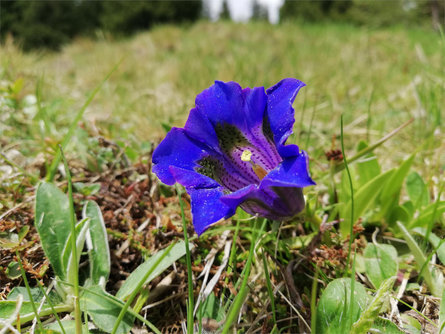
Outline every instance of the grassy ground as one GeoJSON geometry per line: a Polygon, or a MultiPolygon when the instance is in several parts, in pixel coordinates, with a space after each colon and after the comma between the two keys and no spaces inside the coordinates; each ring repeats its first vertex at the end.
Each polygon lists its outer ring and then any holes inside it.
{"type": "MultiPolygon", "coordinates": [[[[307,84],[295,101],[296,118],[295,133],[290,140],[309,152],[313,177],[318,185],[308,191],[308,202],[319,218],[338,219],[345,211],[334,209],[349,201],[346,174],[331,174],[334,162],[327,161],[325,153],[340,148],[340,116],[344,116],[344,139],[348,158],[356,153],[359,140],[372,144],[411,118],[415,121],[375,151],[381,168],[377,174],[399,166],[409,155],[418,150],[410,170],[418,172],[427,190],[427,204],[438,203],[444,182],[445,156],[444,126],[445,84],[445,44],[440,35],[431,31],[400,28],[373,30],[345,25],[302,25],[288,23],[276,26],[258,22],[242,25],[225,22],[216,24],[201,22],[188,27],[162,26],[125,40],[114,40],[106,35],[98,35],[98,41],[80,39],[57,53],[36,52],[24,54],[11,42],[1,47],[0,77],[2,81],[0,140],[3,154],[30,173],[43,176],[71,122],[88,97],[116,64],[121,63],[92,101],[66,149],[75,176],[84,183],[101,182],[101,192],[95,196],[103,211],[113,247],[120,248],[124,240],[133,240],[121,271],[129,273],[136,267],[127,264],[168,244],[169,238],[135,232],[146,218],[179,223],[177,201],[164,189],[158,202],[151,201],[149,185],[157,181],[144,169],[152,146],[165,134],[165,126],[183,126],[196,94],[211,85],[214,80],[237,81],[243,86],[270,86],[285,77],[296,77],[307,84]],[[127,202],[129,181],[138,184],[138,201],[127,202]],[[131,207],[128,216],[112,215],[124,205],[131,207]],[[120,194],[113,201],[105,196],[114,193],[120,194]],[[122,152],[130,160],[124,162],[122,152]]],[[[310,299],[314,278],[322,275],[318,297],[332,278],[348,277],[346,259],[340,253],[348,247],[334,229],[329,237],[325,235],[308,250],[298,245],[299,235],[309,236],[318,230],[308,223],[310,217],[285,228],[283,232],[272,224],[267,226],[270,238],[263,242],[274,284],[290,301],[277,294],[278,328],[292,333],[304,328],[290,305],[303,306],[303,317],[308,323],[315,304],[310,299]],[[294,268],[295,260],[301,257],[308,258],[298,269],[294,268]],[[305,284],[295,286],[294,279],[305,284]],[[314,262],[321,268],[314,272],[314,262]]],[[[270,332],[274,323],[267,311],[268,299],[260,255],[253,274],[256,280],[244,312],[244,331],[262,329],[270,332]]],[[[361,255],[377,225],[380,229],[379,242],[390,243],[393,238],[404,239],[389,217],[369,218],[383,207],[382,200],[369,193],[371,203],[361,215],[366,230],[354,242],[361,255]]],[[[0,214],[31,198],[35,180],[22,177],[20,168],[0,171],[2,183],[0,214]]],[[[408,312],[426,330],[429,322],[412,315],[414,308],[438,325],[438,314],[427,310],[428,303],[419,304],[416,292],[401,294],[410,307],[402,306],[399,313],[408,312]]],[[[404,242],[396,243],[400,254],[398,276],[409,273],[409,283],[424,282],[416,272],[416,261],[409,257],[404,242]]],[[[195,242],[199,246],[194,255],[196,274],[202,269],[200,261],[217,243],[221,229],[195,242]]],[[[165,312],[178,320],[185,307],[165,303],[152,313],[151,320],[162,328],[177,325],[178,321],[165,324],[161,315],[165,312]]],[[[1,231],[6,232],[15,225],[33,224],[31,207],[20,216],[5,216],[1,231]]],[[[238,242],[237,261],[244,263],[250,235],[247,223],[243,223],[238,242]]],[[[441,238],[445,232],[443,213],[439,203],[437,212],[428,228],[441,238]]],[[[237,275],[225,275],[225,281],[214,291],[218,297],[223,293],[231,298],[237,275]]],[[[184,262],[178,272],[175,291],[184,293],[184,262]]],[[[374,291],[365,269],[359,268],[359,281],[374,291]]],[[[395,206],[412,199],[406,189],[404,175],[400,198],[395,206]]],[[[360,169],[353,165],[352,172],[356,191],[360,192],[360,169]]],[[[21,282],[2,276],[8,291],[21,282]]],[[[379,312],[402,328],[404,323],[389,316],[391,310],[379,312]]],[[[29,261],[42,264],[43,252],[29,261]]],[[[435,253],[431,248],[423,248],[426,255],[435,253]]],[[[112,280],[123,279],[116,270],[112,280]]],[[[116,282],[110,282],[108,288],[114,292],[116,282]]],[[[196,282],[196,292],[201,284],[199,278],[196,282]]],[[[63,181],[63,175],[58,174],[56,180],[63,181]]],[[[439,309],[439,301],[430,301],[439,309]]],[[[419,290],[426,297],[432,293],[419,290]]]]}

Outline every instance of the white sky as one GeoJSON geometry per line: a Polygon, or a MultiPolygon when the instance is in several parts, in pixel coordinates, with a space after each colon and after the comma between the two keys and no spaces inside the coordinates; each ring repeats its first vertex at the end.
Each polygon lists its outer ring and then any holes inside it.
{"type": "Polygon", "coordinates": [[[253,13],[253,7],[255,2],[265,9],[268,15],[268,19],[270,23],[275,24],[279,22],[279,11],[280,7],[284,4],[284,0],[203,0],[206,9],[211,20],[215,21],[219,19],[220,14],[222,13],[223,7],[223,1],[226,1],[229,11],[231,19],[237,22],[246,22],[252,17],[253,13]]]}

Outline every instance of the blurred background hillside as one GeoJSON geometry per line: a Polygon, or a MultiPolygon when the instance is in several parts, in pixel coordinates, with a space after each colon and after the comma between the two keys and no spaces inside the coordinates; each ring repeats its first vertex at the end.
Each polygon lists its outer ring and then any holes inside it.
{"type": "Polygon", "coordinates": [[[169,0],[153,1],[142,1],[66,0],[62,1],[44,0],[39,1],[17,0],[0,0],[1,41],[11,38],[25,50],[40,48],[58,49],[75,37],[84,36],[95,38],[109,37],[118,38],[164,23],[175,23],[186,24],[204,18],[214,21],[229,18],[235,21],[266,20],[275,24],[281,21],[318,22],[337,22],[376,28],[394,25],[417,26],[438,30],[444,21],[445,1],[441,0],[311,0],[300,1],[278,0],[217,0],[173,1],[169,0]]]}

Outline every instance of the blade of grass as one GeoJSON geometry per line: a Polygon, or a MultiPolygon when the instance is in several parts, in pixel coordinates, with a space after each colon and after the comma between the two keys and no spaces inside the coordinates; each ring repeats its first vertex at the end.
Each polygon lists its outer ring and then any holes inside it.
{"type": "MultiPolygon", "coordinates": [[[[350,188],[351,200],[351,219],[349,235],[349,239],[347,261],[347,265],[349,265],[352,248],[352,241],[354,238],[353,230],[354,220],[354,192],[352,180],[348,164],[346,157],[344,146],[343,119],[343,113],[341,116],[341,146],[344,164],[348,178],[350,188]]],[[[349,322],[346,327],[349,331],[353,323],[353,316],[354,312],[352,312],[352,308],[354,304],[355,277],[355,252],[351,270],[351,277],[350,298],[350,302],[348,310],[349,312],[349,322]]]]}
{"type": "Polygon", "coordinates": [[[422,274],[429,288],[433,295],[438,296],[442,293],[441,287],[437,287],[434,281],[433,274],[431,270],[431,266],[428,264],[425,265],[425,262],[427,262],[427,257],[423,253],[421,249],[409,232],[402,223],[398,221],[397,225],[402,233],[403,238],[404,238],[416,261],[419,268],[425,268],[422,274]]]}
{"type": "MultiPolygon", "coordinates": [[[[365,148],[349,159],[348,162],[351,163],[357,160],[368,153],[372,152],[375,149],[380,146],[404,128],[411,124],[414,120],[414,118],[411,119],[392,131],[385,136],[383,137],[375,143],[365,148]]],[[[335,173],[337,173],[345,169],[345,164],[340,162],[335,168],[335,173]]]]}
{"type": "MultiPolygon", "coordinates": [[[[150,322],[139,314],[135,312],[130,308],[126,310],[126,311],[143,323],[149,327],[153,332],[157,334],[161,334],[161,332],[150,322]]],[[[80,286],[79,288],[83,291],[85,291],[99,297],[104,298],[107,300],[120,307],[123,307],[122,303],[117,302],[116,300],[106,295],[96,293],[96,292],[90,289],[80,286]]],[[[62,281],[59,282],[62,284],[67,285],[71,287],[73,287],[73,285],[68,282],[62,281]]]]}
{"type": "Polygon", "coordinates": [[[24,175],[30,178],[33,182],[37,182],[38,180],[38,178],[36,176],[29,173],[20,166],[15,163],[11,160],[6,157],[6,155],[1,152],[0,151],[0,155],[7,164],[16,169],[24,175]]]}
{"type": "Polygon", "coordinates": [[[55,317],[63,333],[64,334],[66,334],[65,330],[62,324],[57,312],[56,311],[53,304],[49,298],[42,284],[41,284],[39,280],[37,280],[37,283],[40,290],[44,295],[46,300],[48,303],[50,307],[53,312],[53,314],[55,317]]]}
{"type": "Polygon", "coordinates": [[[444,184],[442,184],[439,190],[436,201],[434,205],[434,208],[432,216],[427,226],[427,229],[425,237],[425,244],[428,243],[429,238],[431,233],[432,233],[433,226],[435,222],[438,206],[440,202],[440,200],[444,186],[444,184]]]}
{"type": "MultiPolygon", "coordinates": [[[[83,105],[79,110],[70,125],[68,131],[64,137],[60,146],[65,149],[72,137],[76,128],[77,128],[78,123],[82,118],[85,111],[96,95],[99,92],[103,85],[109,78],[119,66],[123,60],[122,58],[111,70],[93,91],[83,105]]],[[[49,171],[47,175],[47,181],[52,182],[54,178],[56,172],[61,159],[60,150],[56,154],[56,156],[49,167],[49,171]]]]}
{"type": "Polygon", "coordinates": [[[368,144],[370,139],[369,134],[372,120],[371,113],[371,107],[374,95],[374,87],[372,87],[372,88],[369,100],[367,112],[366,132],[366,138],[368,144]]]}
{"type": "Polygon", "coordinates": [[[275,298],[272,287],[270,279],[268,267],[266,259],[265,254],[266,253],[262,252],[262,257],[265,275],[266,281],[266,285],[270,301],[272,312],[273,321],[275,326],[277,325],[276,312],[275,302],[275,298]]]}
{"type": "Polygon", "coordinates": [[[408,308],[412,311],[416,313],[421,317],[431,324],[432,326],[436,328],[438,327],[436,323],[430,319],[421,312],[415,308],[411,305],[402,300],[395,297],[392,297],[395,299],[400,303],[407,307],[408,308]]]}
{"type": "Polygon", "coordinates": [[[243,279],[238,293],[235,298],[226,318],[224,326],[221,334],[226,334],[229,332],[232,325],[236,320],[249,290],[247,284],[250,274],[256,243],[258,236],[262,234],[262,231],[265,225],[266,220],[265,219],[259,231],[258,226],[259,219],[257,218],[254,223],[252,238],[248,258],[246,263],[245,268],[243,279]]]}
{"type": "Polygon", "coordinates": [[[59,144],[60,154],[63,161],[68,184],[69,210],[70,218],[71,236],[71,243],[73,263],[73,269],[72,273],[73,277],[71,277],[74,287],[74,316],[75,320],[76,334],[82,334],[82,320],[80,308],[79,291],[79,271],[78,264],[77,247],[76,243],[77,239],[76,230],[75,214],[74,207],[72,185],[72,180],[67,161],[64,155],[62,146],[59,144]]]}
{"type": "MultiPolygon", "coordinates": [[[[238,218],[236,225],[233,237],[233,243],[232,241],[231,251],[227,268],[226,276],[225,280],[225,284],[228,285],[229,281],[229,277],[232,272],[235,274],[237,272],[234,270],[236,267],[236,240],[237,240],[240,228],[240,221],[238,218]]],[[[226,290],[225,286],[222,295],[225,295],[225,288],[226,290]]]]}
{"type": "Polygon", "coordinates": [[[18,250],[16,250],[16,254],[17,260],[19,264],[20,269],[22,278],[23,278],[28,295],[30,301],[36,318],[38,323],[39,328],[43,333],[43,329],[39,314],[35,304],[32,296],[31,291],[28,280],[27,281],[26,273],[23,267],[22,263],[18,250]]]}
{"type": "Polygon", "coordinates": [[[184,237],[186,250],[186,259],[188,279],[188,292],[187,315],[187,333],[193,333],[194,323],[194,318],[193,314],[194,306],[194,295],[192,271],[191,262],[191,256],[189,246],[187,227],[184,211],[184,206],[181,195],[182,195],[182,190],[178,184],[177,187],[177,191],[180,204],[181,214],[184,233],[184,237]]]}
{"type": "Polygon", "coordinates": [[[317,297],[318,283],[319,271],[317,267],[315,267],[315,275],[313,279],[311,293],[311,333],[317,333],[316,324],[317,312],[317,297]]]}
{"type": "Polygon", "coordinates": [[[354,192],[352,180],[348,164],[346,157],[344,146],[343,122],[343,115],[341,115],[341,146],[344,164],[347,173],[349,185],[350,186],[351,202],[351,219],[349,239],[348,250],[347,262],[345,263],[349,264],[352,245],[353,236],[354,214],[354,192]]]}
{"type": "Polygon", "coordinates": [[[172,248],[175,244],[175,242],[173,242],[167,247],[165,252],[159,258],[150,269],[146,273],[143,277],[139,282],[137,286],[132,293],[128,298],[126,302],[122,308],[115,323],[112,331],[111,334],[115,334],[120,324],[134,299],[140,291],[148,278],[152,273],[155,269],[161,262],[169,253],[172,248]]]}

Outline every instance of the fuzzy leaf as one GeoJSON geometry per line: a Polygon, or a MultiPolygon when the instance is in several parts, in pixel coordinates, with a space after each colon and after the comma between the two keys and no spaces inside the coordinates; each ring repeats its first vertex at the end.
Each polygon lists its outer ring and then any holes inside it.
{"type": "Polygon", "coordinates": [[[427,262],[427,258],[410,233],[402,223],[398,222],[397,221],[397,225],[402,233],[403,238],[404,238],[416,261],[418,270],[422,269],[422,274],[429,288],[433,295],[437,297],[442,294],[442,290],[444,286],[443,275],[442,273],[427,262]]]}
{"type": "Polygon", "coordinates": [[[347,322],[352,318],[353,323],[359,319],[361,312],[367,308],[369,298],[363,285],[357,282],[354,285],[354,305],[348,305],[351,298],[351,278],[341,278],[334,280],[328,284],[321,297],[317,307],[316,331],[319,333],[330,334],[345,333],[349,332],[349,328],[347,328],[347,322]]]}
{"type": "Polygon", "coordinates": [[[48,258],[56,275],[63,280],[67,277],[63,266],[61,257],[70,233],[70,214],[68,197],[59,189],[54,184],[43,182],[39,184],[36,192],[35,213],[35,225],[40,237],[43,250],[48,258]]]}
{"type": "MultiPolygon", "coordinates": [[[[117,293],[116,297],[122,300],[126,300],[132,293],[134,289],[143,278],[145,274],[157,261],[161,257],[165,251],[165,249],[158,252],[136,268],[126,280],[117,293]]],[[[147,279],[144,284],[149,283],[153,279],[158,276],[186,253],[185,244],[182,240],[172,247],[169,253],[158,265],[147,279]]],[[[193,249],[193,245],[190,243],[190,250],[193,249]]]]}
{"type": "MultiPolygon", "coordinates": [[[[80,299],[80,304],[82,312],[87,312],[92,319],[95,325],[105,332],[110,333],[113,329],[121,310],[124,305],[122,301],[104,291],[100,286],[95,286],[85,289],[80,299]]],[[[126,313],[123,319],[120,323],[116,332],[117,333],[128,333],[133,325],[134,317],[128,313],[126,313]]]]}
{"type": "MultiPolygon", "coordinates": [[[[366,154],[356,162],[356,168],[359,180],[360,187],[362,186],[374,178],[381,174],[381,170],[378,162],[374,153],[371,152],[366,154]]],[[[360,141],[358,145],[357,150],[359,152],[368,147],[368,146],[364,141],[360,141]]]]}
{"type": "MultiPolygon", "coordinates": [[[[359,189],[354,196],[354,222],[364,213],[367,208],[371,206],[378,195],[388,181],[392,176],[394,172],[394,168],[374,178],[359,189]]],[[[344,221],[340,223],[340,229],[343,236],[347,236],[349,234],[351,221],[351,200],[348,202],[343,204],[342,217],[344,221]]]]}
{"type": "Polygon", "coordinates": [[[406,183],[406,188],[408,195],[416,208],[419,208],[428,205],[429,201],[429,194],[428,189],[423,180],[421,176],[416,172],[412,172],[407,176],[406,183]]]}
{"type": "Polygon", "coordinates": [[[90,277],[94,285],[100,285],[104,287],[106,282],[108,279],[110,271],[110,256],[108,240],[105,224],[99,207],[95,201],[87,201],[84,206],[83,211],[83,218],[90,218],[90,225],[86,237],[88,252],[90,263],[90,277]]]}
{"type": "Polygon", "coordinates": [[[395,248],[391,245],[387,244],[368,244],[364,251],[365,264],[366,272],[368,278],[376,289],[380,288],[381,284],[387,279],[397,274],[398,269],[397,256],[397,252],[395,248]]]}
{"type": "Polygon", "coordinates": [[[373,299],[366,309],[366,310],[362,312],[359,319],[353,324],[351,334],[367,333],[380,313],[385,303],[390,297],[390,292],[395,281],[396,277],[395,276],[389,278],[382,282],[381,286],[377,291],[373,299]]]}

